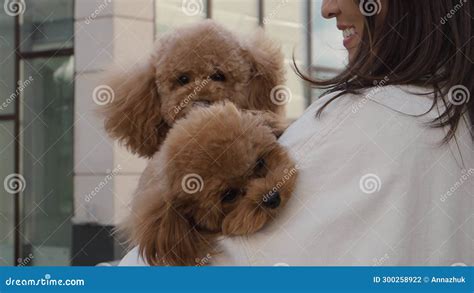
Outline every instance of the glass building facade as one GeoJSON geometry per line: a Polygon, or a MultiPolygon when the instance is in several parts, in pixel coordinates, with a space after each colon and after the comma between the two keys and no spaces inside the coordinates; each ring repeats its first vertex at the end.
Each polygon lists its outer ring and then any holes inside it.
{"type": "MultiPolygon", "coordinates": [[[[4,188],[0,188],[0,265],[71,265],[86,245],[97,238],[97,234],[74,233],[74,217],[78,218],[78,203],[89,190],[82,187],[83,181],[101,177],[100,172],[91,171],[95,177],[83,175],[77,166],[85,160],[82,156],[89,153],[87,149],[83,151],[79,138],[84,131],[79,122],[84,119],[75,107],[80,104],[77,85],[83,87],[84,64],[102,64],[107,56],[97,60],[97,53],[105,54],[103,50],[94,52],[83,40],[96,35],[92,30],[100,30],[99,36],[107,36],[106,26],[98,25],[108,15],[116,31],[121,26],[115,26],[116,16],[124,13],[118,9],[110,7],[116,1],[60,0],[0,0],[0,92],[0,178],[4,188]],[[96,26],[81,26],[76,23],[97,21],[96,26]],[[84,6],[93,6],[90,13],[84,13],[84,6]],[[82,48],[81,60],[78,66],[78,48],[82,48]],[[82,235],[90,235],[85,239],[74,239],[82,235]],[[11,9],[11,2],[18,5],[16,9],[11,9]],[[79,14],[90,15],[85,18],[79,14]]],[[[290,68],[293,52],[298,66],[320,76],[328,76],[334,74],[344,66],[345,56],[340,34],[335,27],[335,21],[323,21],[320,15],[321,0],[209,0],[195,1],[201,10],[192,15],[183,14],[183,7],[186,1],[176,0],[151,0],[153,7],[153,34],[159,39],[160,34],[174,27],[206,18],[211,18],[240,33],[249,33],[260,26],[273,38],[279,42],[286,56],[288,85],[292,92],[292,99],[288,107],[288,117],[295,120],[319,93],[305,87],[290,68]]],[[[134,185],[125,180],[117,180],[110,198],[116,200],[118,191],[126,192],[134,187],[123,188],[120,184],[134,185]]],[[[132,16],[123,17],[128,23],[141,21],[132,16]]],[[[105,143],[105,150],[114,153],[112,143],[105,143]]],[[[98,254],[107,248],[99,245],[94,248],[98,254]]],[[[104,195],[102,207],[108,208],[107,199],[104,195]]],[[[138,6],[144,1],[129,0],[138,6]]],[[[102,127],[99,120],[94,120],[97,128],[102,127]]],[[[104,170],[113,168],[109,166],[97,166],[104,170]]],[[[91,142],[90,150],[97,147],[91,142]]],[[[118,218],[112,211],[110,217],[118,218]]],[[[137,167],[136,178],[140,171],[137,167]]]]}
{"type": "Polygon", "coordinates": [[[1,58],[0,75],[0,101],[2,105],[0,112],[0,154],[2,163],[0,169],[1,178],[6,179],[8,175],[16,174],[17,183],[6,180],[2,183],[11,187],[0,189],[0,261],[5,265],[21,264],[29,256],[35,256],[30,262],[36,265],[68,265],[70,260],[72,203],[73,111],[74,103],[73,88],[74,84],[73,29],[73,2],[66,0],[23,1],[18,4],[18,9],[25,11],[17,15],[19,11],[9,10],[7,0],[1,0],[0,5],[4,8],[0,13],[1,58]]]}

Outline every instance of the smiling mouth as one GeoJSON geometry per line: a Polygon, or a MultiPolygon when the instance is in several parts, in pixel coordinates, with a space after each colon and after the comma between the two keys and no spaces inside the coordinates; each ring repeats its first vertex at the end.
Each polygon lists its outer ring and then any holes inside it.
{"type": "Polygon", "coordinates": [[[354,26],[349,27],[345,28],[342,30],[343,38],[343,44],[346,49],[353,49],[351,48],[355,46],[351,46],[351,44],[354,39],[358,34],[356,31],[354,26]]]}
{"type": "Polygon", "coordinates": [[[350,27],[350,28],[345,29],[341,32],[343,32],[343,35],[344,39],[349,38],[357,34],[356,33],[356,32],[354,27],[350,27]]]}

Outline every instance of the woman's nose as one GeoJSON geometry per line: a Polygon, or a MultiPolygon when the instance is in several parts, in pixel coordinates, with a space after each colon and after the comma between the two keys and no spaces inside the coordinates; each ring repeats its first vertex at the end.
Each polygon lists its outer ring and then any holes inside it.
{"type": "Polygon", "coordinates": [[[336,17],[340,12],[339,6],[338,4],[338,0],[323,0],[321,9],[321,13],[324,18],[328,19],[336,17]]]}

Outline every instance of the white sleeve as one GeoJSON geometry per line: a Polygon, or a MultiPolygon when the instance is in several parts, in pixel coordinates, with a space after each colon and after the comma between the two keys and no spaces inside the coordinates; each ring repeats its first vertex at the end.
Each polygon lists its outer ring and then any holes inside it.
{"type": "Polygon", "coordinates": [[[118,266],[148,266],[148,265],[139,255],[138,251],[138,247],[135,247],[127,253],[120,262],[118,266]]]}
{"type": "MultiPolygon", "coordinates": [[[[406,114],[420,114],[431,107],[431,100],[388,87],[375,96],[376,100],[351,95],[341,98],[330,105],[319,120],[315,118],[315,111],[325,100],[315,104],[285,132],[280,140],[290,151],[298,166],[299,173],[295,193],[281,214],[261,231],[251,236],[234,239],[228,245],[224,239],[222,246],[228,262],[223,264],[276,265],[449,265],[461,263],[470,265],[474,264],[473,230],[474,150],[472,140],[466,126],[461,124],[457,136],[459,149],[455,142],[440,147],[439,143],[445,134],[444,130],[427,127],[422,123],[434,117],[417,118],[406,114]],[[459,150],[463,156],[461,161],[459,150]]],[[[217,255],[217,263],[221,264],[217,255]]]]}

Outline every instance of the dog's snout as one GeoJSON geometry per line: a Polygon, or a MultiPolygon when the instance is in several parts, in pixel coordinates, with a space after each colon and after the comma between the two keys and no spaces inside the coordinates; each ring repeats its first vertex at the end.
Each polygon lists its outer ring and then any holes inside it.
{"type": "Polygon", "coordinates": [[[268,208],[273,209],[277,208],[280,205],[281,201],[280,193],[278,191],[276,192],[271,192],[265,195],[263,199],[263,205],[268,208]]]}

